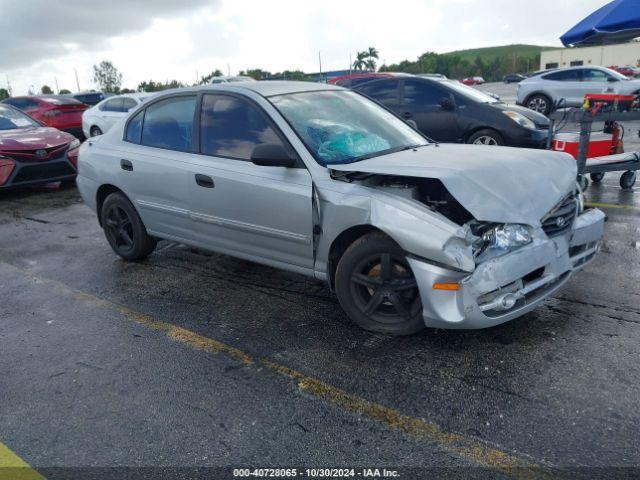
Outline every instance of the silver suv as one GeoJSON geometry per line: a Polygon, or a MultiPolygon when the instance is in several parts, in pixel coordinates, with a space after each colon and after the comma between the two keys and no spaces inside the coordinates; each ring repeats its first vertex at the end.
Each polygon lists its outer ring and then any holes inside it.
{"type": "Polygon", "coordinates": [[[566,153],[513,148],[434,144],[386,109],[357,93],[335,86],[310,83],[269,81],[226,84],[168,91],[144,103],[104,135],[91,138],[81,146],[77,183],[85,203],[95,210],[110,247],[125,260],[139,260],[152,253],[159,239],[167,239],[310,276],[329,283],[347,314],[365,329],[396,334],[409,334],[428,326],[443,328],[482,328],[506,322],[531,310],[595,257],[603,230],[604,213],[596,209],[584,211],[575,187],[576,162],[566,153]]]}
{"type": "Polygon", "coordinates": [[[561,106],[578,107],[583,104],[585,93],[602,93],[609,92],[623,94],[640,94],[640,80],[633,80],[613,70],[602,67],[592,66],[594,67],[576,67],[552,70],[539,73],[519,83],[517,93],[517,103],[536,111],[548,115],[553,109],[554,105],[562,101],[561,106]]]}

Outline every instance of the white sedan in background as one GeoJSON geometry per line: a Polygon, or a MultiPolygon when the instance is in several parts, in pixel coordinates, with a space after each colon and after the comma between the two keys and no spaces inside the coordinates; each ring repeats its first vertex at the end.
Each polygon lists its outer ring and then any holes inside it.
{"type": "Polygon", "coordinates": [[[133,94],[125,94],[109,97],[103,100],[91,108],[84,111],[82,117],[82,127],[85,137],[93,137],[107,132],[116,122],[127,114],[130,110],[149,98],[151,94],[147,93],[135,93],[133,94]]]}

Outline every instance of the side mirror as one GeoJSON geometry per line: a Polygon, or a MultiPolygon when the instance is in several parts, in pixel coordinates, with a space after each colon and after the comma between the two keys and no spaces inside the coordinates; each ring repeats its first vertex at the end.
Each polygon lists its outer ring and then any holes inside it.
{"type": "Polygon", "coordinates": [[[417,130],[418,128],[417,124],[414,120],[410,119],[406,119],[405,122],[414,129],[417,130]]]}
{"type": "Polygon", "coordinates": [[[440,101],[440,105],[443,109],[448,110],[454,110],[455,108],[455,104],[450,98],[446,97],[440,101]]]}
{"type": "Polygon", "coordinates": [[[284,147],[279,144],[262,144],[256,146],[253,150],[251,156],[251,161],[256,165],[262,166],[283,167],[292,167],[296,164],[296,159],[291,157],[284,147]]]}

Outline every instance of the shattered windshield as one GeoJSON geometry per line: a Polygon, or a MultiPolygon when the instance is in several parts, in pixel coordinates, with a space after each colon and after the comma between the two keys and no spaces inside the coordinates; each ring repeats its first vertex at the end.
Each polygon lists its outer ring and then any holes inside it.
{"type": "Polygon", "coordinates": [[[375,103],[351,91],[326,90],[320,91],[296,93],[275,96],[268,98],[291,125],[318,162],[322,165],[349,163],[406,149],[428,144],[425,138],[401,120],[375,103]]]}

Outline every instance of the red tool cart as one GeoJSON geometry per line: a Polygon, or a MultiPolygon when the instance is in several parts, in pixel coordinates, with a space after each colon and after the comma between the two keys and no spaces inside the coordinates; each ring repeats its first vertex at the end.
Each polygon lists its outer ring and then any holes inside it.
{"type": "Polygon", "coordinates": [[[587,94],[582,108],[557,111],[550,115],[551,123],[549,130],[548,148],[572,154],[578,163],[579,180],[583,190],[589,184],[584,174],[590,174],[591,180],[596,183],[602,180],[606,172],[621,171],[620,186],[624,189],[631,189],[636,182],[636,173],[640,168],[640,152],[624,153],[623,140],[624,130],[620,124],[625,121],[640,120],[640,98],[635,96],[611,94],[587,94]],[[557,132],[568,123],[580,123],[580,132],[557,132]],[[604,122],[604,130],[600,133],[592,133],[593,122],[604,122]]]}

